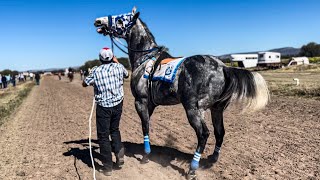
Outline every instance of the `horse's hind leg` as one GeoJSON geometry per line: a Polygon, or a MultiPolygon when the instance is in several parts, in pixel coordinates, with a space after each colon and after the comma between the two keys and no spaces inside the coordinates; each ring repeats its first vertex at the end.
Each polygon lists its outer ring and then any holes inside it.
{"type": "Polygon", "coordinates": [[[211,162],[214,163],[218,160],[220,151],[225,133],[224,125],[223,120],[223,112],[225,108],[224,104],[215,104],[211,109],[211,115],[212,121],[214,128],[214,133],[216,141],[216,143],[214,151],[211,157],[209,158],[213,161],[211,162]]]}
{"type": "Polygon", "coordinates": [[[190,170],[189,170],[187,178],[190,179],[195,179],[196,175],[195,176],[195,172],[199,167],[199,162],[202,154],[205,148],[206,143],[209,135],[210,134],[208,129],[205,123],[204,118],[204,110],[194,109],[186,109],[187,116],[190,124],[194,129],[196,133],[198,140],[198,145],[195,153],[190,165],[190,170]]]}
{"type": "Polygon", "coordinates": [[[149,162],[149,160],[148,155],[149,155],[151,151],[149,139],[149,123],[150,117],[152,114],[155,108],[155,106],[149,105],[147,99],[140,99],[135,101],[135,107],[138,114],[141,120],[142,127],[144,138],[144,150],[145,154],[143,156],[141,163],[145,163],[149,162]]]}

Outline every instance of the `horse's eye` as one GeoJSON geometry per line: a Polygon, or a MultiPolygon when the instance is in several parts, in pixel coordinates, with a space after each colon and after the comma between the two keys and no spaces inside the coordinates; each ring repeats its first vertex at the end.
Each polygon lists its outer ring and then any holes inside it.
{"type": "Polygon", "coordinates": [[[122,28],[123,26],[123,21],[122,20],[118,20],[116,24],[117,28],[122,28]]]}
{"type": "Polygon", "coordinates": [[[121,24],[122,26],[123,22],[120,18],[117,22],[117,24],[121,24]]]}

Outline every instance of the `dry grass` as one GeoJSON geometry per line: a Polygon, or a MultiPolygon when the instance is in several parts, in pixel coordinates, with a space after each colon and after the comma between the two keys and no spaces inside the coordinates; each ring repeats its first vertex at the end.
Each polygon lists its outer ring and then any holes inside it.
{"type": "Polygon", "coordinates": [[[6,89],[1,89],[0,94],[0,126],[4,121],[4,119],[10,115],[23,101],[23,100],[29,93],[34,85],[34,83],[33,82],[29,82],[27,83],[21,84],[15,87],[10,87],[6,89]]]}
{"type": "Polygon", "coordinates": [[[282,69],[266,71],[260,72],[266,80],[268,84],[271,93],[278,95],[296,96],[315,97],[320,99],[320,64],[316,65],[304,65],[288,67],[282,69]],[[300,83],[299,85],[296,85],[296,82],[292,79],[298,78],[300,83]]]}
{"type": "Polygon", "coordinates": [[[295,66],[291,66],[276,70],[273,72],[316,72],[320,73],[320,64],[309,64],[307,65],[301,65],[295,66]]]}

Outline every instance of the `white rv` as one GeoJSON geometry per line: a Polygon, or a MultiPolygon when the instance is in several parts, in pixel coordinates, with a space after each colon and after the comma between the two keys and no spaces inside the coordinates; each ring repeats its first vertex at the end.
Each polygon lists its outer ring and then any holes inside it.
{"type": "Polygon", "coordinates": [[[248,68],[252,67],[256,67],[258,62],[258,54],[232,54],[231,57],[231,63],[236,62],[238,62],[238,66],[241,67],[248,68]]]}
{"type": "Polygon", "coordinates": [[[306,57],[293,57],[291,61],[289,62],[288,66],[295,65],[309,64],[309,59],[306,57]]]}
{"type": "Polygon", "coordinates": [[[259,52],[258,55],[258,64],[276,64],[281,63],[281,54],[276,52],[259,52]]]}

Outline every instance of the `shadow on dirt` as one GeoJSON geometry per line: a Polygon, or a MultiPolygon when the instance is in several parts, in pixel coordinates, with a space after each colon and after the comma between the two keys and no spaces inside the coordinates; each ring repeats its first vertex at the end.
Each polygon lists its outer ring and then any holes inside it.
{"type": "MultiPolygon", "coordinates": [[[[173,148],[163,146],[151,145],[151,154],[148,156],[150,161],[157,163],[164,167],[170,167],[177,171],[182,175],[185,175],[188,168],[189,164],[193,157],[193,154],[185,153],[173,148]],[[183,167],[187,167],[186,171],[183,167]]],[[[62,154],[65,156],[73,156],[77,159],[81,160],[84,163],[89,167],[92,167],[91,162],[89,148],[88,139],[64,142],[66,144],[77,144],[81,145],[87,149],[71,148],[66,152],[62,154]]],[[[122,142],[125,147],[125,156],[130,157],[136,158],[136,159],[141,162],[142,157],[144,150],[144,146],[145,145],[131,142],[122,142]]],[[[201,159],[200,163],[200,167],[204,169],[212,167],[215,162],[211,155],[206,159],[201,159]]],[[[94,150],[98,150],[98,140],[92,140],[93,146],[93,155],[94,159],[101,159],[101,155],[94,150]]],[[[95,160],[95,165],[97,169],[102,167],[95,160]]]]}
{"type": "MultiPolygon", "coordinates": [[[[69,148],[68,151],[63,153],[64,156],[69,156],[74,157],[74,166],[79,180],[81,180],[82,179],[78,171],[77,162],[77,160],[80,160],[89,167],[92,168],[92,162],[91,162],[89,146],[88,140],[83,139],[83,140],[72,141],[64,142],[64,144],[79,144],[86,148],[87,149],[73,148],[69,148]]],[[[101,160],[101,155],[94,150],[96,150],[98,149],[98,145],[94,146],[94,144],[97,144],[97,140],[92,140],[93,145],[92,146],[92,154],[94,159],[98,159],[101,160]]],[[[95,160],[94,162],[95,168],[98,170],[102,168],[102,166],[98,163],[95,160]]]]}

